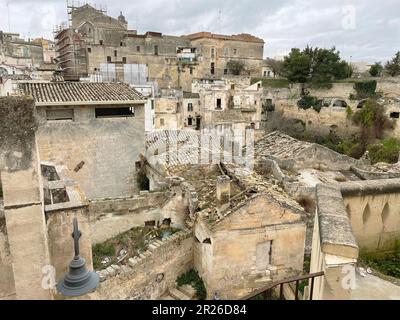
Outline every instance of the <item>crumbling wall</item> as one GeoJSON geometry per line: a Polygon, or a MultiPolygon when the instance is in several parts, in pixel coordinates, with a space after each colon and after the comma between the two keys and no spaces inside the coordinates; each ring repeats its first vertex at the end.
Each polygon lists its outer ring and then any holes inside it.
{"type": "Polygon", "coordinates": [[[191,232],[185,230],[179,232],[164,240],[162,244],[156,244],[149,250],[143,253],[140,258],[132,259],[129,260],[129,265],[123,266],[112,266],[98,273],[102,282],[96,292],[100,299],[109,300],[123,299],[140,300],[153,300],[158,298],[164,294],[169,287],[173,287],[178,276],[187,271],[193,266],[193,241],[191,232]]]}
{"type": "Polygon", "coordinates": [[[210,299],[216,291],[221,298],[236,299],[244,296],[272,281],[280,280],[302,271],[303,265],[306,228],[302,215],[288,207],[272,200],[266,195],[260,195],[254,197],[245,204],[214,225],[210,227],[211,237],[206,241],[201,237],[207,233],[198,230],[196,225],[195,234],[200,243],[196,244],[197,255],[202,255],[201,259],[195,258],[197,263],[203,259],[208,259],[206,263],[202,262],[199,269],[206,284],[207,291],[210,299]],[[270,245],[271,255],[267,249],[263,250],[263,245],[267,246],[267,241],[270,245]]]}
{"type": "Polygon", "coordinates": [[[145,192],[141,192],[140,195],[129,198],[105,199],[92,200],[89,205],[89,210],[92,239],[93,244],[101,243],[131,229],[136,226],[144,226],[146,221],[158,221],[162,220],[161,208],[168,198],[168,192],[159,192],[153,193],[145,192]]]}

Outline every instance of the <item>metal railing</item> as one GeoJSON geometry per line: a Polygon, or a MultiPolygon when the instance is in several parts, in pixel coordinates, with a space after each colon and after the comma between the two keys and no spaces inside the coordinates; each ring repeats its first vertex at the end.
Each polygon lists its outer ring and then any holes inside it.
{"type": "Polygon", "coordinates": [[[303,275],[285,279],[279,281],[273,282],[266,286],[253,292],[239,300],[249,300],[257,296],[261,295],[266,300],[270,299],[272,295],[272,290],[279,286],[280,287],[279,292],[279,300],[283,300],[284,296],[283,291],[283,287],[285,284],[296,283],[295,290],[295,300],[299,300],[299,286],[301,281],[307,280],[311,279],[310,291],[309,300],[312,300],[313,296],[315,278],[319,277],[324,276],[324,272],[312,273],[314,274],[303,275]]]}

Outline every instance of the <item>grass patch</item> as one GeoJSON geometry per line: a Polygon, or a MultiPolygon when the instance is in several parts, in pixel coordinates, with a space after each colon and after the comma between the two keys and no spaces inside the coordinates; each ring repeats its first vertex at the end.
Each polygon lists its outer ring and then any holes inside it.
{"type": "Polygon", "coordinates": [[[274,88],[288,88],[290,84],[290,83],[287,79],[281,78],[252,78],[251,80],[251,84],[261,81],[263,87],[274,88]]]}
{"type": "Polygon", "coordinates": [[[395,278],[400,279],[400,241],[397,241],[396,248],[394,253],[387,254],[380,256],[376,255],[366,254],[361,255],[360,260],[362,264],[371,268],[375,270],[384,275],[395,278]]]}
{"type": "Polygon", "coordinates": [[[195,288],[196,292],[196,295],[199,300],[205,300],[207,296],[206,288],[202,279],[199,275],[197,271],[193,269],[192,269],[177,278],[176,282],[179,287],[186,285],[191,285],[195,288]]]}

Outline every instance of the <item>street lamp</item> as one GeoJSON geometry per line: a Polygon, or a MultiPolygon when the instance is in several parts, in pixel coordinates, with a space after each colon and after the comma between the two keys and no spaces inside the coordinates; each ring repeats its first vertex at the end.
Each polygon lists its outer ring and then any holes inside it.
{"type": "Polygon", "coordinates": [[[73,221],[73,231],[72,236],[74,240],[74,245],[75,255],[69,266],[69,271],[64,277],[57,285],[57,290],[63,295],[69,297],[75,297],[84,295],[95,291],[99,283],[99,278],[98,274],[94,272],[90,272],[86,267],[86,262],[84,258],[80,257],[79,248],[79,240],[82,234],[78,228],[78,222],[76,216],[73,221]]]}

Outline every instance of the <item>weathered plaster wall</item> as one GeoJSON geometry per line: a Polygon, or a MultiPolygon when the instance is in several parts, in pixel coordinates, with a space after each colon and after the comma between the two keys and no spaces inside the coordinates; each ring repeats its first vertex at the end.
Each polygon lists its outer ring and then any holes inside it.
{"type": "Polygon", "coordinates": [[[110,197],[108,198],[131,196],[138,192],[136,181],[135,163],[139,158],[139,154],[144,152],[144,106],[135,106],[135,118],[95,118],[94,107],[75,107],[74,114],[74,121],[46,121],[45,109],[41,106],[38,111],[40,122],[40,126],[37,134],[40,155],[42,160],[64,165],[71,170],[71,178],[79,183],[86,195],[90,199],[110,197]],[[78,172],[73,171],[82,160],[86,163],[78,172]]]}
{"type": "Polygon", "coordinates": [[[400,193],[389,193],[387,194],[377,194],[354,196],[349,196],[344,198],[345,205],[350,218],[353,231],[362,252],[381,252],[395,250],[396,242],[400,242],[400,218],[399,209],[400,193]]]}
{"type": "Polygon", "coordinates": [[[49,254],[43,204],[43,194],[41,186],[41,178],[35,133],[37,126],[35,105],[32,99],[6,97],[8,98],[0,98],[0,160],[1,178],[4,196],[5,217],[9,247],[12,258],[12,267],[14,276],[16,295],[17,299],[51,299],[53,295],[42,287],[42,267],[49,264],[49,254]]]}

